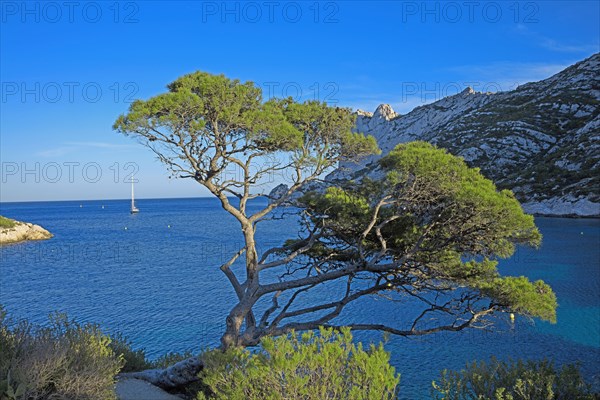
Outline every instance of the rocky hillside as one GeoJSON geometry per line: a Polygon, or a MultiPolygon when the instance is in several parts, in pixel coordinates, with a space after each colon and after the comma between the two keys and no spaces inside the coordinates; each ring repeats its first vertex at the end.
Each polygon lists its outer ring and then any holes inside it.
{"type": "MultiPolygon", "coordinates": [[[[575,215],[600,216],[600,52],[545,80],[523,85],[512,91],[493,93],[478,93],[467,87],[463,92],[417,108],[405,115],[397,115],[389,105],[380,105],[374,114],[358,110],[357,131],[374,135],[385,154],[399,143],[415,140],[424,140],[448,149],[451,153],[462,156],[470,165],[480,167],[484,174],[495,181],[499,187],[512,189],[529,212],[550,215],[575,215]]],[[[358,165],[345,165],[330,177],[358,176],[363,173],[374,173],[374,157],[358,165]]]]}
{"type": "Polygon", "coordinates": [[[53,236],[50,232],[38,225],[17,221],[0,216],[0,245],[2,245],[14,243],[31,240],[43,240],[52,238],[53,236]]]}

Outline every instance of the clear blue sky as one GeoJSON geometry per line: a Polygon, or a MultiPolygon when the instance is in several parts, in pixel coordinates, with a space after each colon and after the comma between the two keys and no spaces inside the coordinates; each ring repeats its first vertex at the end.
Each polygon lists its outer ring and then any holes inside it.
{"type": "Polygon", "coordinates": [[[232,2],[84,1],[70,2],[41,2],[1,1],[0,75],[1,86],[0,151],[2,166],[0,201],[127,198],[129,186],[121,181],[135,167],[140,181],[136,188],[139,197],[181,197],[206,195],[195,182],[168,180],[165,170],[148,150],[111,130],[112,123],[133,98],[146,98],[165,90],[165,85],[183,74],[197,70],[220,73],[243,80],[252,80],[263,87],[266,97],[288,95],[321,100],[371,111],[380,103],[390,103],[397,112],[406,113],[414,107],[454,93],[469,85],[480,91],[510,90],[520,83],[543,79],[600,50],[599,1],[362,2],[358,1],[305,2],[283,1],[232,2]]]}

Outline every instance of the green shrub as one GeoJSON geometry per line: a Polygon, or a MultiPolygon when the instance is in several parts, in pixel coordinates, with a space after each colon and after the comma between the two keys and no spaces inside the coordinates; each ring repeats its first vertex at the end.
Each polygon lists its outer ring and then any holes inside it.
{"type": "Polygon", "coordinates": [[[197,399],[246,400],[283,399],[324,400],[394,399],[400,378],[389,363],[389,355],[381,344],[377,346],[373,345],[365,352],[360,344],[354,346],[349,328],[338,331],[321,329],[319,336],[312,332],[307,332],[298,337],[294,332],[286,337],[264,338],[257,353],[252,353],[246,349],[235,348],[224,352],[217,350],[207,352],[203,354],[204,368],[199,376],[208,389],[205,393],[199,393],[197,399]]]}
{"type": "Polygon", "coordinates": [[[0,217],[0,228],[13,228],[16,224],[14,220],[1,216],[0,217]]]}
{"type": "Polygon", "coordinates": [[[122,357],[124,361],[124,365],[120,372],[124,373],[140,371],[148,369],[161,369],[166,368],[180,361],[193,357],[193,353],[189,351],[183,353],[171,352],[165,354],[153,361],[149,361],[143,349],[134,350],[131,342],[120,333],[111,335],[111,340],[110,347],[116,355],[122,357]]]}
{"type": "Polygon", "coordinates": [[[110,346],[110,338],[101,331],[97,325],[89,324],[82,325],[69,319],[63,314],[55,314],[50,317],[50,324],[46,327],[35,326],[25,321],[14,324],[6,319],[6,314],[0,305],[0,392],[0,399],[75,399],[102,400],[115,399],[114,386],[116,376],[123,364],[123,358],[115,355],[110,346]]]}
{"type": "Polygon", "coordinates": [[[433,382],[432,397],[436,399],[451,400],[567,400],[591,400],[595,398],[589,385],[585,383],[577,365],[568,365],[557,371],[548,360],[536,362],[532,361],[499,361],[492,357],[491,363],[479,362],[468,363],[466,368],[458,372],[443,370],[439,382],[433,382]]]}
{"type": "Polygon", "coordinates": [[[115,355],[122,357],[124,364],[120,372],[133,372],[153,368],[153,365],[147,361],[145,351],[142,349],[134,350],[130,341],[124,337],[121,333],[111,335],[111,341],[109,345],[115,355]]]}

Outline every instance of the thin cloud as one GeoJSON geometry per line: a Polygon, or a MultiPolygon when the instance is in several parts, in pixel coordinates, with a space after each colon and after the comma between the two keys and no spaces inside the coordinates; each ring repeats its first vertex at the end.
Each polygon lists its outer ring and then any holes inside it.
{"type": "MultiPolygon", "coordinates": [[[[466,65],[451,67],[446,70],[463,75],[469,80],[479,83],[483,86],[491,87],[495,86],[503,91],[512,90],[517,86],[525,83],[539,81],[547,78],[563,70],[577,61],[577,60],[567,63],[534,63],[512,62],[499,62],[481,65],[466,65]]],[[[479,89],[475,86],[475,90],[479,89]]]]}
{"type": "Polygon", "coordinates": [[[540,44],[543,47],[550,50],[558,52],[577,53],[594,53],[599,51],[600,47],[598,44],[594,45],[570,45],[564,44],[548,38],[544,38],[540,44]]]}
{"type": "Polygon", "coordinates": [[[515,33],[530,38],[534,44],[551,51],[565,53],[583,53],[588,54],[600,51],[600,42],[583,44],[570,44],[558,41],[554,39],[533,31],[523,24],[518,24],[514,30],[515,33]]]}
{"type": "Polygon", "coordinates": [[[60,147],[48,149],[34,153],[38,156],[43,157],[60,157],[65,155],[70,154],[77,150],[77,149],[73,147],[69,147],[63,146],[65,147],[60,147]]]}

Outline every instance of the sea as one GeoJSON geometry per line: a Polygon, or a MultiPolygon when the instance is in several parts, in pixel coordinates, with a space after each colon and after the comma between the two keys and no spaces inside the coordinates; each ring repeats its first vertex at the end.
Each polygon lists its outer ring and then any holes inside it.
{"type": "MultiPolygon", "coordinates": [[[[0,247],[0,302],[14,320],[24,318],[37,323],[47,323],[49,314],[58,310],[79,321],[98,323],[109,333],[119,332],[129,338],[136,348],[143,348],[151,359],[167,352],[190,350],[196,352],[218,345],[225,317],[235,301],[233,290],[218,267],[242,246],[242,238],[237,221],[221,209],[219,202],[211,198],[188,198],[184,199],[137,199],[140,214],[130,215],[128,200],[0,203],[0,215],[41,225],[54,234],[53,239],[9,245],[0,247]]],[[[416,338],[388,337],[376,332],[355,332],[355,339],[364,343],[385,341],[385,346],[391,355],[391,362],[401,376],[399,399],[428,399],[433,382],[443,369],[462,369],[468,361],[517,358],[535,360],[550,359],[558,365],[578,363],[588,381],[600,391],[600,219],[539,218],[535,221],[543,235],[543,244],[539,250],[519,248],[512,258],[501,261],[499,268],[502,274],[528,277],[533,280],[542,279],[553,287],[558,299],[557,324],[517,317],[514,322],[500,320],[494,330],[470,330],[437,334],[416,338]]],[[[392,324],[411,305],[374,298],[355,305],[336,322],[378,321],[392,324]]],[[[294,216],[258,224],[257,237],[260,251],[282,244],[285,239],[297,237],[299,225],[294,216]]],[[[250,205],[250,212],[265,206],[264,201],[259,199],[250,205]]]]}

